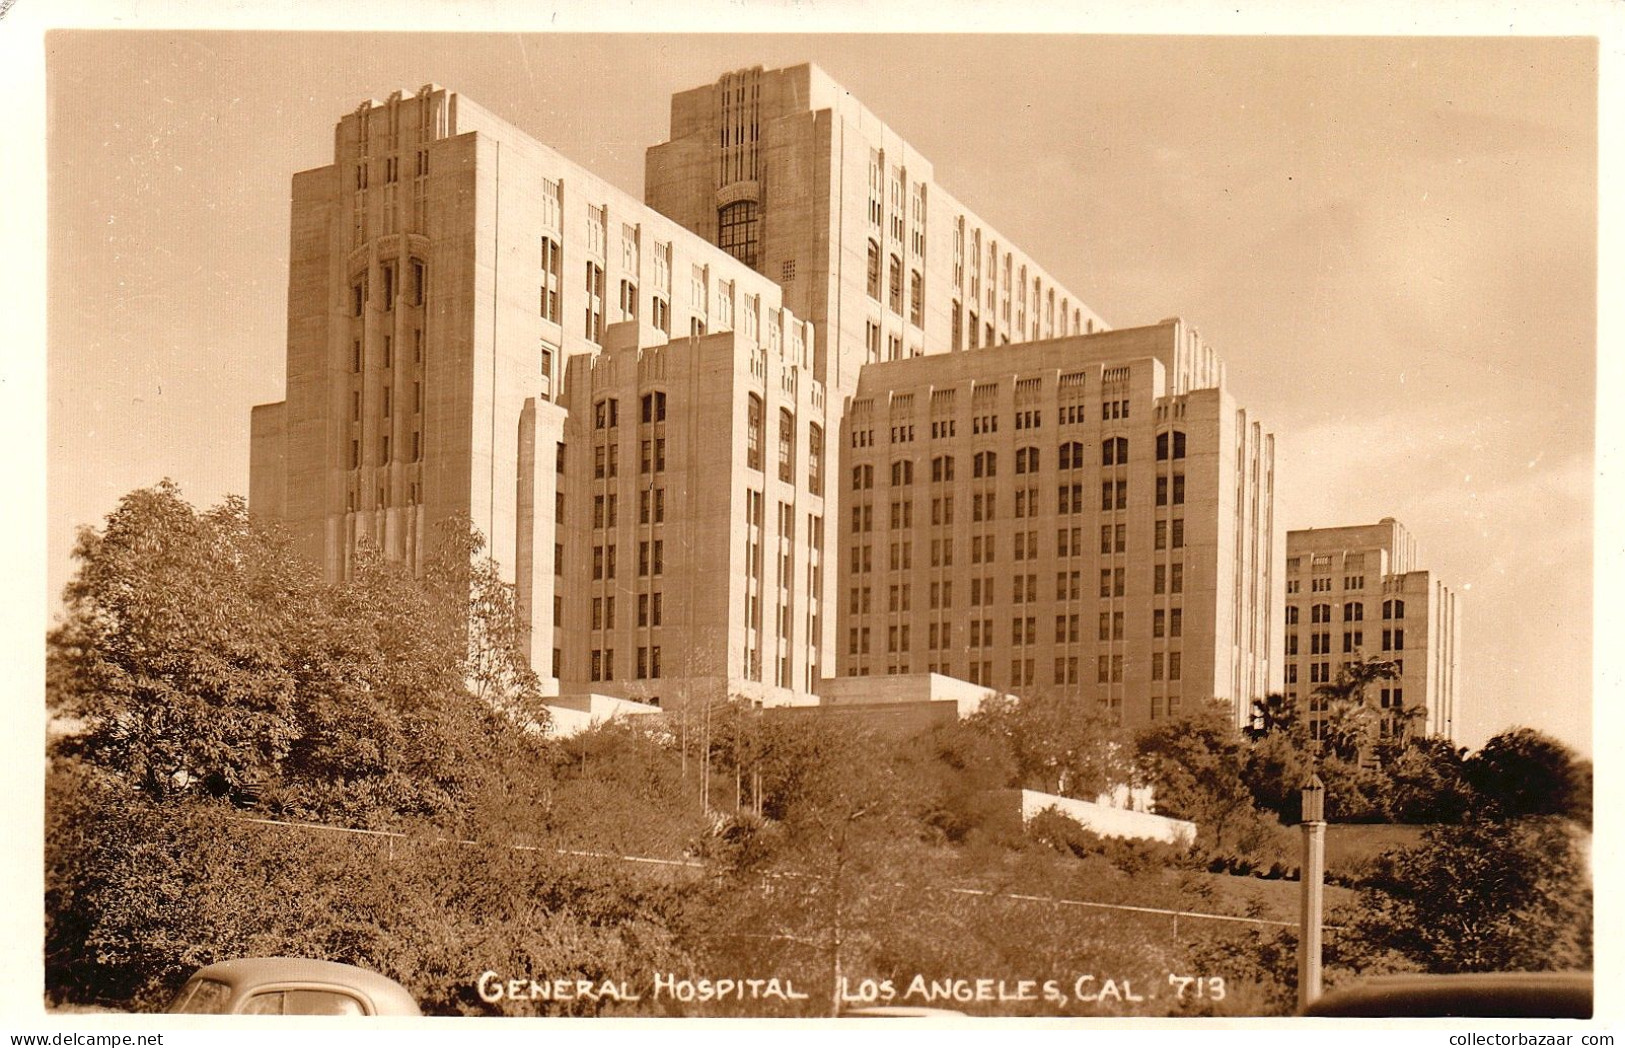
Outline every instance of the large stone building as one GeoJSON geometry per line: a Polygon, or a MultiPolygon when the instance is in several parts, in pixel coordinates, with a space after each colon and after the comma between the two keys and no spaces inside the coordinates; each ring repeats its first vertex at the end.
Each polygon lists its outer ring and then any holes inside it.
{"type": "Polygon", "coordinates": [[[1149,327],[1035,342],[992,354],[964,353],[877,364],[864,368],[841,427],[840,674],[939,673],[1022,695],[1051,694],[1098,703],[1132,726],[1187,711],[1216,696],[1232,703],[1239,720],[1269,689],[1280,651],[1270,596],[1279,586],[1273,517],[1274,439],[1225,392],[1219,363],[1193,332],[1177,318],[1149,327]]]}
{"type": "MultiPolygon", "coordinates": [[[[1100,317],[1021,249],[935,182],[932,165],[855,97],[814,65],[804,64],[779,70],[747,69],[672,96],[668,141],[647,150],[644,198],[652,207],[733,254],[780,284],[784,306],[813,324],[813,374],[829,393],[832,431],[866,364],[977,349],[1106,329],[1100,317]]],[[[842,493],[831,490],[824,548],[840,541],[835,505],[842,493]]],[[[826,578],[821,601],[832,607],[840,592],[832,574],[826,578]]],[[[825,652],[836,642],[834,616],[826,616],[825,652]]],[[[834,674],[834,661],[825,660],[824,675],[834,674]]]]}
{"type": "MultiPolygon", "coordinates": [[[[562,692],[591,692],[664,704],[739,694],[767,704],[810,702],[822,678],[886,669],[845,655],[847,579],[834,570],[848,506],[872,504],[833,476],[851,434],[846,411],[893,412],[907,389],[964,387],[960,439],[980,438],[972,410],[997,397],[1007,443],[1035,379],[1052,402],[1132,409],[1068,431],[1092,455],[1108,440],[1131,440],[1129,502],[1111,519],[1136,535],[1122,569],[1150,567],[1152,461],[1141,449],[1191,411],[1190,451],[1208,466],[1189,483],[1215,506],[1183,519],[1190,606],[1183,636],[1213,628],[1199,656],[1183,648],[1183,687],[1155,694],[1190,702],[1202,688],[1245,704],[1271,672],[1269,441],[1228,400],[1219,363],[1177,322],[1116,335],[1079,298],[934,182],[930,164],[815,66],[741,72],[673,97],[670,140],[648,150],[645,203],[622,193],[485,110],[436,85],[364,103],[337,124],[333,163],[293,177],[286,400],[254,409],[251,509],[283,520],[301,549],[336,579],[346,575],[362,541],[419,566],[438,523],[466,513],[515,582],[534,667],[562,692]]],[[[1134,720],[1149,708],[1152,650],[1138,641],[1109,651],[1107,689],[1134,720]]],[[[1011,680],[966,649],[941,665],[1004,688],[1011,680]]],[[[1036,554],[1045,573],[1077,555],[1045,548],[1036,554]]],[[[930,424],[932,393],[917,393],[920,433],[930,424]]],[[[1054,428],[1041,467],[1053,471],[1061,431],[1054,428]]]]}
{"type": "Polygon", "coordinates": [[[1380,732],[1385,739],[1421,734],[1455,737],[1457,729],[1457,658],[1459,631],[1456,595],[1428,571],[1419,568],[1415,542],[1403,526],[1391,517],[1374,524],[1289,531],[1287,538],[1285,613],[1285,695],[1307,714],[1312,735],[1323,738],[1328,702],[1316,689],[1336,680],[1340,666],[1359,657],[1393,663],[1398,674],[1373,686],[1365,699],[1380,711],[1380,732]]]}
{"type": "Polygon", "coordinates": [[[825,408],[810,362],[811,331],[782,305],[778,287],[753,269],[452,92],[432,85],[364,104],[337,124],[333,163],[293,177],[286,400],[254,410],[250,509],[283,520],[301,550],[336,579],[346,575],[359,541],[420,566],[437,522],[465,514],[486,534],[493,554],[515,580],[534,667],[562,691],[595,691],[655,701],[696,687],[763,698],[818,679],[825,408]]]}

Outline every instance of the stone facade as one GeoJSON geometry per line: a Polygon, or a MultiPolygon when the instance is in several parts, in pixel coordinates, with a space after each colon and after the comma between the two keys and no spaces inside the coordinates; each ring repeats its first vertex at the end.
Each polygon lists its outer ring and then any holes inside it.
{"type": "Polygon", "coordinates": [[[441,523],[466,515],[514,582],[532,664],[552,689],[664,705],[739,695],[765,705],[807,705],[833,676],[936,671],[1017,693],[1057,688],[1143,722],[1218,695],[1244,708],[1279,675],[1270,437],[1229,399],[1219,359],[1179,320],[1116,332],[1041,267],[934,182],[931,164],[814,66],[741,72],[673,97],[670,141],[648,150],[645,205],[458,95],[435,85],[363,103],[336,125],[333,163],[293,176],[286,400],[253,410],[250,510],[285,523],[298,547],[334,579],[346,577],[363,542],[420,569],[441,523]],[[947,453],[961,462],[952,524],[932,524],[925,492],[894,525],[891,506],[930,484],[931,460],[947,453]],[[888,576],[853,586],[851,511],[871,512],[881,561],[860,570],[888,576]],[[1108,510],[1056,493],[1100,471],[1114,489],[1108,510]],[[1003,460],[997,477],[974,478],[970,464],[984,451],[1003,460]],[[930,543],[952,539],[958,564],[930,565],[930,543]],[[986,579],[987,593],[969,637],[970,583],[986,579]],[[1153,444],[1178,430],[1180,457],[1155,459],[1153,444]],[[953,582],[956,605],[930,606],[931,585],[953,582]],[[973,520],[974,494],[985,489],[997,514],[973,520]],[[876,484],[851,490],[852,470],[868,467],[876,484]],[[1093,596],[1096,571],[1108,571],[1107,596],[1093,596]],[[1036,473],[1012,469],[1032,446],[1036,473]],[[913,487],[888,472],[908,460],[913,487]],[[906,542],[914,559],[885,563],[906,542]],[[1123,441],[1129,457],[1102,462],[1123,441]],[[1020,608],[1009,579],[1020,568],[1020,608]]]}
{"type": "Polygon", "coordinates": [[[1279,678],[1280,641],[1270,608],[1277,606],[1280,579],[1273,519],[1273,438],[1225,392],[1217,363],[1177,318],[1154,326],[1012,346],[995,354],[951,353],[865,367],[841,425],[838,657],[841,675],[939,673],[1020,695],[1048,694],[1097,703],[1131,726],[1149,723],[1218,697],[1231,703],[1239,723],[1279,678]]]}
{"type": "Polygon", "coordinates": [[[1386,518],[1375,524],[1290,531],[1287,536],[1285,615],[1285,693],[1308,717],[1312,735],[1324,735],[1326,702],[1315,693],[1320,685],[1335,681],[1340,665],[1358,656],[1394,663],[1399,672],[1395,679],[1376,682],[1365,699],[1380,711],[1382,737],[1395,739],[1408,734],[1440,735],[1453,740],[1459,727],[1457,705],[1459,626],[1456,593],[1418,566],[1415,540],[1397,520],[1386,518]]]}
{"type": "MultiPolygon", "coordinates": [[[[746,69],[672,96],[668,142],[651,147],[646,154],[645,197],[650,205],[708,241],[724,245],[781,286],[784,306],[813,325],[813,375],[831,393],[831,431],[864,366],[885,361],[986,348],[1107,329],[1104,320],[1021,249],[935,182],[932,163],[818,67],[804,64],[777,70],[746,69]]],[[[826,547],[837,542],[838,491],[829,493],[826,547]]],[[[825,616],[824,650],[835,642],[833,616],[825,616]]],[[[827,605],[839,596],[832,575],[821,598],[827,605]]]]}
{"type": "Polygon", "coordinates": [[[293,176],[286,401],[254,411],[249,508],[286,524],[299,548],[336,580],[345,577],[360,542],[421,569],[438,524],[465,514],[486,535],[491,553],[515,582],[533,665],[553,688],[648,700],[686,696],[688,677],[712,694],[805,691],[818,678],[820,482],[825,419],[822,389],[809,372],[811,329],[783,307],[777,284],[451,91],[430,85],[363,104],[336,125],[334,163],[293,176]],[[644,442],[664,441],[665,463],[640,462],[644,442]],[[780,473],[780,419],[786,420],[793,461],[780,473]],[[640,499],[667,498],[662,518],[642,519],[640,499]],[[664,397],[664,419],[643,423],[642,403],[664,397]]]}

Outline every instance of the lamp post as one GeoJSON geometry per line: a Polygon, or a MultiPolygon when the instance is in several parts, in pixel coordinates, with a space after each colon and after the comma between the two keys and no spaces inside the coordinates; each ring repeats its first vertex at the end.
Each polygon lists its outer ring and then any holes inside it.
{"type": "Polygon", "coordinates": [[[1324,784],[1317,774],[1312,774],[1310,780],[1303,786],[1301,795],[1302,859],[1300,870],[1301,902],[1298,977],[1299,1001],[1300,1008],[1306,1007],[1320,995],[1321,983],[1322,927],[1325,825],[1324,818],[1324,784]]]}

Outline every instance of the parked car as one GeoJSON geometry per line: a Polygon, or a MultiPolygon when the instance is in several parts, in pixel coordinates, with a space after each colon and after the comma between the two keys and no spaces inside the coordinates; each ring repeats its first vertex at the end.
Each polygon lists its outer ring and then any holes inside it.
{"type": "Polygon", "coordinates": [[[167,1010],[171,1013],[269,1015],[376,1015],[417,1016],[422,1014],[409,992],[397,982],[377,973],[351,965],[303,958],[274,957],[233,959],[205,966],[189,978],[167,1010]]]}
{"type": "Polygon", "coordinates": [[[1442,975],[1397,975],[1370,978],[1320,996],[1300,1013],[1307,1016],[1394,1018],[1410,1017],[1543,1018],[1586,1019],[1593,1015],[1593,975],[1588,972],[1498,972],[1442,975]]]}

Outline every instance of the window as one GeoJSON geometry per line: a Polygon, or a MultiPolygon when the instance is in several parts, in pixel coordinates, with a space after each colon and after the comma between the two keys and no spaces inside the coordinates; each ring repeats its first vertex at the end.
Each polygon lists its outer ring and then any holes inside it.
{"type": "Polygon", "coordinates": [[[638,294],[638,289],[637,285],[628,280],[622,279],[619,286],[619,303],[620,317],[622,321],[633,321],[637,320],[638,294]]]}
{"type": "Polygon", "coordinates": [[[1170,458],[1181,459],[1186,458],[1186,433],[1179,431],[1158,434],[1156,445],[1156,459],[1162,461],[1170,458]]]}
{"type": "Polygon", "coordinates": [[[923,306],[924,288],[921,274],[917,269],[910,272],[910,321],[914,326],[923,327],[923,306]]]}
{"type": "Polygon", "coordinates": [[[878,243],[871,239],[868,243],[867,270],[867,289],[869,297],[879,302],[881,296],[881,273],[880,250],[878,243]]]}
{"type": "Polygon", "coordinates": [[[1038,472],[1039,464],[1039,450],[1035,447],[1017,449],[1015,470],[1016,474],[1033,473],[1038,472]]]}
{"type": "Polygon", "coordinates": [[[409,303],[417,308],[424,305],[426,297],[426,265],[421,261],[413,258],[410,262],[410,276],[409,303]]]}
{"type": "Polygon", "coordinates": [[[1106,466],[1121,465],[1128,463],[1128,441],[1125,437],[1107,438],[1102,441],[1102,464],[1106,466]]]}
{"type": "Polygon", "coordinates": [[[601,343],[603,328],[604,269],[593,262],[586,262],[585,267],[585,287],[586,295],[584,335],[590,342],[601,343]]]}
{"type": "Polygon", "coordinates": [[[1085,465],[1084,456],[1085,446],[1080,442],[1073,441],[1062,444],[1059,449],[1059,456],[1058,465],[1061,470],[1069,470],[1081,468],[1085,465]]]}
{"type": "Polygon", "coordinates": [[[748,397],[747,422],[747,467],[758,471],[762,470],[762,430],[764,422],[763,415],[764,410],[762,399],[753,394],[748,397]]]}
{"type": "Polygon", "coordinates": [[[890,255],[889,259],[888,282],[888,305],[892,312],[901,315],[902,311],[903,288],[902,265],[901,260],[895,255],[890,255]]]}
{"type": "Polygon", "coordinates": [[[779,466],[778,475],[781,482],[794,483],[794,443],[795,423],[793,415],[787,410],[781,408],[779,431],[779,466]]]}
{"type": "Polygon", "coordinates": [[[973,458],[973,477],[978,478],[986,477],[990,478],[996,476],[996,453],[991,451],[976,452],[973,458]]]}
{"type": "Polygon", "coordinates": [[[808,489],[811,494],[821,496],[823,492],[823,430],[817,425],[812,423],[809,427],[808,440],[808,489]]]}

